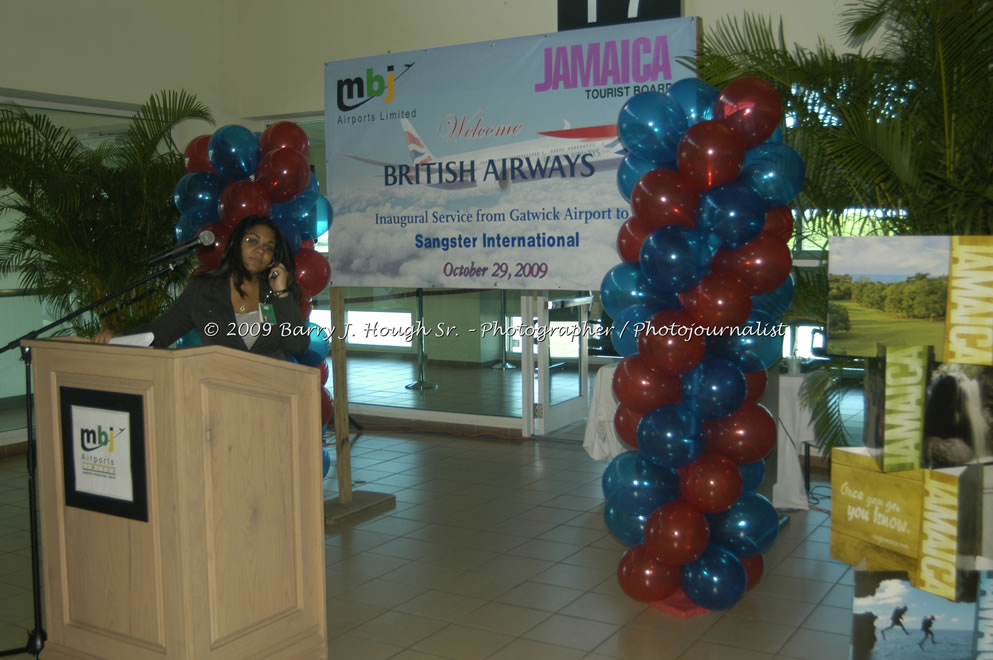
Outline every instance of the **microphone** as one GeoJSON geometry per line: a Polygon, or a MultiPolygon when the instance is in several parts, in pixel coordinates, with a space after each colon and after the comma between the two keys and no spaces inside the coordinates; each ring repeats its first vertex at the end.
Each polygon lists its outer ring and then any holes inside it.
{"type": "Polygon", "coordinates": [[[195,237],[177,245],[163,252],[148,259],[147,264],[152,265],[157,264],[161,262],[173,260],[181,256],[185,257],[186,253],[197,247],[214,245],[215,237],[214,233],[209,230],[204,230],[195,237]]]}

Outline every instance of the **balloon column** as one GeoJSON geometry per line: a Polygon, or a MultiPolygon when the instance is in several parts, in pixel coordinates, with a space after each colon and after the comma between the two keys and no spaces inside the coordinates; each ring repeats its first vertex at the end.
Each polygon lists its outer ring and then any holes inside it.
{"type": "Polygon", "coordinates": [[[614,420],[620,437],[635,450],[614,458],[603,475],[607,529],[630,548],[617,567],[620,586],[632,599],[649,602],[686,597],[698,607],[715,610],[730,608],[762,577],[762,555],[778,533],[778,516],[768,500],[754,492],[764,474],[764,459],[776,442],[776,425],[770,413],[757,402],[766,385],[766,372],[782,355],[782,331],[777,321],[793,299],[792,260],[787,243],[793,233],[793,217],[787,205],[804,185],[804,163],[792,148],[770,140],[782,118],[782,103],[773,86],[758,78],[741,78],[721,91],[697,79],[680,80],[665,94],[651,91],[630,98],[619,113],[618,134],[628,153],[618,171],[618,187],[634,211],[618,233],[617,245],[622,261],[605,275],[600,292],[605,309],[615,320],[613,344],[623,357],[612,382],[619,407],[614,420]]]}
{"type": "MultiPolygon", "coordinates": [[[[174,189],[174,201],[181,215],[175,229],[178,242],[183,242],[209,229],[215,237],[214,245],[196,248],[201,270],[218,266],[232,228],[247,215],[270,216],[280,228],[294,255],[296,281],[305,295],[301,303],[301,314],[306,321],[312,309],[311,299],[328,286],[331,275],[328,259],[314,250],[314,241],[328,231],[332,220],[332,211],[327,198],[320,194],[318,181],[307,160],[309,141],[303,129],[293,122],[283,121],[271,125],[259,135],[240,125],[226,125],[210,135],[202,135],[191,140],[184,153],[187,172],[174,189]]],[[[295,358],[298,362],[321,369],[322,424],[327,424],[332,415],[331,396],[325,387],[329,374],[326,362],[330,344],[322,328],[310,322],[311,332],[308,350],[295,358]]],[[[186,347],[198,343],[200,337],[195,333],[180,340],[186,347]]]]}

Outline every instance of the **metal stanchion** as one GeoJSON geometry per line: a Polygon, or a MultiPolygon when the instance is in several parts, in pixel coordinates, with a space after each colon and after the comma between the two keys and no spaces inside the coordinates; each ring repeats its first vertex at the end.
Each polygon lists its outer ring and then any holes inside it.
{"type": "MultiPolygon", "coordinates": [[[[425,360],[423,332],[416,332],[417,362],[417,380],[405,386],[406,389],[413,390],[433,390],[438,389],[438,385],[430,383],[425,380],[425,360]]],[[[417,306],[417,316],[415,328],[423,328],[423,289],[419,288],[416,290],[417,306]]]]}
{"type": "MultiPolygon", "coordinates": [[[[517,367],[507,361],[507,338],[505,333],[500,333],[503,339],[501,357],[498,362],[491,366],[492,369],[503,370],[515,369],[517,367]]],[[[506,329],[507,311],[507,294],[505,289],[501,294],[500,316],[501,330],[506,329]]]]}

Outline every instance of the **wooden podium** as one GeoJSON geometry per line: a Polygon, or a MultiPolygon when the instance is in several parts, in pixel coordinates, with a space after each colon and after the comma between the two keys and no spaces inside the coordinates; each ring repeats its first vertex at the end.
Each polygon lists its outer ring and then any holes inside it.
{"type": "Polygon", "coordinates": [[[173,351],[53,341],[31,341],[35,386],[40,523],[47,641],[44,658],[169,659],[327,658],[327,646],[319,379],[318,370],[217,346],[173,351]]]}

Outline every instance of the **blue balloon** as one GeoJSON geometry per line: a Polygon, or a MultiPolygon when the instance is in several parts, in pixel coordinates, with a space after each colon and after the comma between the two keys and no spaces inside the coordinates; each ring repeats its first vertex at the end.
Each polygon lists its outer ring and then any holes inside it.
{"type": "Polygon", "coordinates": [[[691,601],[700,606],[712,610],[722,610],[731,608],[743,598],[747,585],[747,575],[744,567],[739,559],[727,549],[711,543],[698,559],[683,566],[681,578],[681,582],[684,592],[691,601]]]}
{"type": "Polygon", "coordinates": [[[767,209],[782,206],[793,200],[803,187],[805,175],[805,165],[799,154],[789,146],[779,143],[763,143],[747,151],[743,167],[737,180],[752,188],[762,199],[767,209]]]}
{"type": "Polygon", "coordinates": [[[283,220],[295,223],[299,217],[306,214],[309,208],[314,203],[314,194],[305,192],[286,202],[280,203],[272,203],[270,217],[275,220],[283,220]]]}
{"type": "Polygon", "coordinates": [[[208,157],[215,170],[222,176],[233,181],[246,179],[254,174],[261,157],[261,152],[258,138],[248,129],[239,125],[227,125],[220,128],[213,133],[208,142],[208,157]]]}
{"type": "Polygon", "coordinates": [[[201,346],[203,345],[203,339],[195,327],[186,333],[175,342],[175,348],[189,348],[201,346]]]}
{"type": "Polygon", "coordinates": [[[312,322],[308,322],[310,338],[308,348],[304,353],[296,356],[299,363],[308,366],[317,366],[328,357],[330,342],[327,334],[321,326],[312,322]]]}
{"type": "Polygon", "coordinates": [[[716,357],[721,357],[734,363],[744,372],[767,370],[782,357],[783,343],[783,335],[779,333],[780,325],[764,311],[753,309],[745,325],[738,329],[735,334],[728,334],[709,338],[707,344],[708,353],[716,357]]]}
{"type": "Polygon", "coordinates": [[[727,417],[739,409],[745,400],[747,384],[744,374],[738,366],[726,359],[707,357],[691,371],[684,375],[682,381],[682,390],[683,400],[700,420],[712,420],[727,417]]]}
{"type": "Polygon", "coordinates": [[[642,514],[626,512],[607,501],[604,511],[604,517],[607,528],[615,538],[629,547],[644,542],[644,526],[650,513],[642,514]]]}
{"type": "Polygon", "coordinates": [[[623,146],[630,152],[641,158],[659,164],[676,160],[676,149],[683,134],[688,128],[686,117],[680,105],[669,95],[657,92],[643,92],[630,97],[621,109],[618,119],[618,136],[623,146]]]}
{"type": "Polygon", "coordinates": [[[639,449],[644,456],[657,465],[672,468],[678,468],[689,464],[703,453],[704,443],[699,435],[700,427],[690,410],[684,404],[659,406],[644,415],[638,425],[637,434],[639,449]]]}
{"type": "Polygon", "coordinates": [[[638,353],[637,335],[641,328],[654,314],[662,310],[662,306],[650,305],[633,305],[621,311],[614,319],[614,324],[611,329],[610,337],[614,348],[620,356],[625,357],[638,353]]]}
{"type": "Polygon", "coordinates": [[[332,218],[331,206],[326,197],[316,193],[305,191],[288,202],[273,204],[271,213],[273,218],[293,222],[304,240],[314,240],[328,231],[332,218]]]}
{"type": "Polygon", "coordinates": [[[640,267],[647,280],[660,291],[677,293],[686,290],[697,283],[709,274],[713,252],[707,242],[705,235],[696,229],[680,225],[669,225],[660,228],[648,235],[643,242],[640,254],[640,267]]]}
{"type": "Polygon", "coordinates": [[[324,195],[318,195],[312,211],[313,215],[308,217],[306,227],[302,228],[302,234],[306,239],[315,240],[328,232],[333,221],[333,211],[329,201],[324,195]]]}
{"type": "Polygon", "coordinates": [[[765,463],[764,459],[760,459],[752,463],[740,464],[737,466],[742,476],[742,491],[755,491],[761,483],[765,474],[765,463]]]}
{"type": "Polygon", "coordinates": [[[738,501],[728,511],[707,516],[710,525],[711,541],[725,547],[739,557],[749,556],[764,552],[769,549],[777,536],[779,528],[778,514],[772,504],[765,497],[754,492],[743,492],[738,501]]]}
{"type": "Polygon", "coordinates": [[[696,226],[701,231],[714,234],[720,240],[720,247],[727,249],[734,249],[742,246],[756,238],[761,232],[765,222],[766,209],[761,197],[747,185],[737,182],[730,182],[715,187],[702,194],[696,213],[696,226]]]}
{"type": "Polygon", "coordinates": [[[320,185],[316,173],[312,171],[310,177],[308,184],[304,191],[305,192],[311,192],[316,194],[320,194],[320,185]]]}
{"type": "Polygon", "coordinates": [[[326,447],[322,447],[322,478],[326,478],[330,470],[332,464],[331,449],[332,448],[324,446],[326,447]]]}
{"type": "Polygon", "coordinates": [[[302,239],[296,224],[291,221],[280,219],[275,219],[274,221],[288,244],[292,255],[296,256],[301,247],[302,239]]]}
{"type": "MultiPolygon", "coordinates": [[[[634,154],[628,153],[618,166],[617,175],[618,190],[627,202],[631,201],[632,192],[639,179],[649,172],[660,167],[651,161],[640,157],[634,154]]],[[[672,169],[676,169],[674,162],[663,166],[672,169]]]]}
{"type": "Polygon", "coordinates": [[[202,227],[208,224],[215,222],[219,219],[216,206],[195,206],[182,213],[175,226],[175,232],[178,243],[182,243],[195,237],[197,231],[202,227]]]}
{"type": "Polygon", "coordinates": [[[610,269],[603,278],[601,285],[601,301],[604,309],[611,318],[618,318],[623,310],[633,305],[643,305],[660,309],[676,309],[681,306],[675,293],[658,292],[643,275],[638,265],[630,263],[621,263],[610,269]]]}
{"type": "Polygon", "coordinates": [[[783,131],[782,124],[779,124],[769,138],[766,139],[765,143],[783,143],[783,131]]]}
{"type": "Polygon", "coordinates": [[[183,176],[177,183],[174,189],[173,198],[177,209],[181,214],[196,207],[204,207],[211,210],[215,220],[219,218],[217,207],[219,196],[228,183],[221,176],[208,172],[192,172],[183,176]]]}
{"type": "Polygon", "coordinates": [[[601,479],[602,489],[606,500],[619,509],[628,513],[649,514],[662,505],[678,497],[680,487],[678,474],[673,469],[657,465],[646,459],[638,451],[629,451],[615,457],[608,465],[601,479]]]}
{"type": "Polygon", "coordinates": [[[771,319],[778,319],[784,315],[791,305],[794,297],[795,289],[795,278],[792,272],[782,285],[770,293],[753,296],[752,301],[752,307],[753,311],[760,310],[766,313],[771,319]]]}
{"type": "Polygon", "coordinates": [[[701,121],[713,119],[713,107],[718,98],[720,93],[717,88],[695,77],[679,80],[670,87],[668,94],[679,103],[687,119],[688,127],[701,121]]]}

